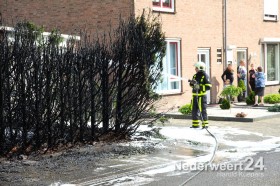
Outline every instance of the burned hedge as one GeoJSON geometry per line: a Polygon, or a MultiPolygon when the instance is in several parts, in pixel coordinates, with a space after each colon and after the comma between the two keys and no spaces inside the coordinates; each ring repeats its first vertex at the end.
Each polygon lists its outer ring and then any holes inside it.
{"type": "Polygon", "coordinates": [[[121,19],[117,29],[105,34],[101,37],[91,37],[87,34],[81,32],[80,39],[73,37],[69,38],[64,46],[61,45],[62,37],[57,29],[52,32],[47,36],[43,34],[43,29],[28,22],[17,23],[13,31],[2,30],[0,46],[0,135],[0,155],[6,154],[16,148],[21,153],[43,148],[48,149],[54,147],[60,143],[71,143],[95,140],[104,135],[111,134],[118,136],[127,136],[132,134],[143,120],[143,114],[148,113],[159,96],[153,91],[159,81],[162,68],[161,62],[165,52],[165,46],[164,35],[161,30],[161,26],[157,18],[143,14],[136,18],[132,16],[126,20],[121,19]]]}

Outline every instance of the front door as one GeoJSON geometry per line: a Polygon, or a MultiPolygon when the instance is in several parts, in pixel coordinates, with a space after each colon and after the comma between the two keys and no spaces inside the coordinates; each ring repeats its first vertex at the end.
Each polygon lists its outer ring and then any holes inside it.
{"type": "MultiPolygon", "coordinates": [[[[208,49],[198,49],[197,54],[197,58],[198,62],[204,62],[206,65],[206,72],[209,76],[210,79],[210,50],[208,49]]],[[[207,104],[211,103],[210,102],[210,91],[207,91],[207,104]]]]}
{"type": "MultiPolygon", "coordinates": [[[[245,60],[243,61],[247,62],[247,49],[243,48],[245,49],[239,48],[237,50],[237,66],[239,66],[241,60],[245,60]]],[[[246,65],[247,67],[247,64],[246,65]]]]}
{"type": "MultiPolygon", "coordinates": [[[[247,71],[248,72],[247,55],[247,49],[245,48],[238,48],[237,51],[237,68],[240,64],[240,61],[243,60],[244,60],[245,64],[246,64],[245,66],[247,71]]],[[[246,78],[245,82],[244,82],[247,88],[247,90],[245,94],[246,97],[248,92],[248,88],[247,81],[248,77],[247,78],[246,76],[246,78]]],[[[248,76],[248,73],[247,74],[247,75],[248,76]]]]}

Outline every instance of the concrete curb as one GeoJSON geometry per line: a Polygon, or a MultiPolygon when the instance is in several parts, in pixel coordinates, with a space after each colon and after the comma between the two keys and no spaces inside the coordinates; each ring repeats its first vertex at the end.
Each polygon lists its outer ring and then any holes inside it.
{"type": "Polygon", "coordinates": [[[263,106],[253,107],[252,105],[244,106],[239,105],[235,105],[231,108],[243,108],[256,109],[261,109],[266,110],[270,107],[272,106],[263,106]]]}
{"type": "MultiPolygon", "coordinates": [[[[270,118],[273,118],[280,117],[280,113],[278,114],[272,115],[259,117],[253,118],[249,118],[231,117],[213,116],[208,116],[208,120],[217,121],[225,121],[242,122],[253,122],[262,120],[270,118]]],[[[175,119],[192,119],[191,115],[174,114],[170,113],[165,113],[164,116],[169,117],[175,119]]]]}

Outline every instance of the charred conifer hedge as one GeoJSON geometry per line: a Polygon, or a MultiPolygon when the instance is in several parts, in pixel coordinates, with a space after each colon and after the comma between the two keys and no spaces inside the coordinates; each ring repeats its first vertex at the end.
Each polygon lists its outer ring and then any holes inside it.
{"type": "Polygon", "coordinates": [[[153,92],[159,81],[162,68],[161,62],[165,52],[165,46],[164,35],[161,30],[161,26],[157,18],[144,13],[136,19],[133,15],[127,20],[120,20],[119,28],[94,39],[87,34],[81,34],[80,41],[73,38],[67,40],[67,46],[60,47],[61,39],[59,31],[55,30],[47,37],[42,36],[43,29],[28,22],[17,23],[13,32],[2,31],[0,45],[0,133],[0,155],[6,154],[14,148],[18,148],[20,153],[25,153],[27,149],[37,150],[43,147],[48,149],[54,147],[60,143],[71,143],[97,140],[101,136],[110,133],[121,137],[133,134],[143,119],[143,114],[148,113],[159,96],[153,92]]]}

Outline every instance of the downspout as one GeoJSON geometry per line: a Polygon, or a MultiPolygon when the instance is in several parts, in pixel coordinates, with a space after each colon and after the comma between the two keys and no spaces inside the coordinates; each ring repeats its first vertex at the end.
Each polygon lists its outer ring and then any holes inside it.
{"type": "Polygon", "coordinates": [[[226,69],[227,65],[227,0],[224,0],[224,61],[225,59],[224,65],[224,69],[226,69]]]}

